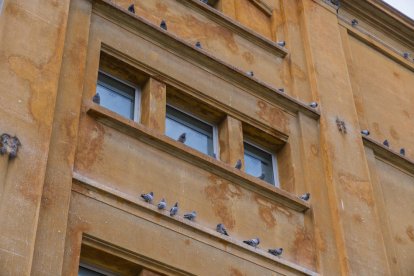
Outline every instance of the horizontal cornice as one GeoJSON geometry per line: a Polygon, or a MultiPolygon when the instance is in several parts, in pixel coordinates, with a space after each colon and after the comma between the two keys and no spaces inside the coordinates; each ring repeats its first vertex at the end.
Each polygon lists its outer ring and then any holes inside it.
{"type": "Polygon", "coordinates": [[[410,48],[413,48],[414,42],[414,20],[411,19],[384,2],[379,0],[343,0],[341,3],[340,9],[344,9],[357,18],[363,20],[368,24],[394,39],[410,48]]]}
{"type": "Polygon", "coordinates": [[[252,94],[277,105],[293,113],[300,112],[316,120],[320,118],[320,113],[316,110],[288,95],[254,77],[250,77],[243,71],[219,59],[203,49],[200,49],[169,32],[162,29],[158,26],[137,15],[131,13],[105,0],[94,0],[94,12],[113,22],[138,34],[172,52],[189,61],[207,69],[214,74],[216,74],[236,86],[252,94]]]}

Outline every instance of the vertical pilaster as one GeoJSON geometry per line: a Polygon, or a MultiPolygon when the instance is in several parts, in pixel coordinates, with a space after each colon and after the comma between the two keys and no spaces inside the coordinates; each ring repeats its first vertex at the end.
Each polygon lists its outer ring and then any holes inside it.
{"type": "Polygon", "coordinates": [[[150,128],[160,132],[164,134],[165,128],[166,104],[166,85],[163,83],[153,78],[149,78],[142,90],[141,101],[141,123],[150,128]]]}
{"type": "Polygon", "coordinates": [[[219,133],[220,155],[220,159],[225,162],[232,166],[234,166],[238,160],[241,160],[243,165],[242,170],[244,167],[244,155],[243,138],[242,125],[241,121],[229,116],[227,116],[219,126],[219,133]]]}
{"type": "Polygon", "coordinates": [[[220,0],[218,3],[217,9],[219,10],[228,16],[234,19],[236,19],[236,14],[235,3],[234,1],[236,0],[220,0]]]}

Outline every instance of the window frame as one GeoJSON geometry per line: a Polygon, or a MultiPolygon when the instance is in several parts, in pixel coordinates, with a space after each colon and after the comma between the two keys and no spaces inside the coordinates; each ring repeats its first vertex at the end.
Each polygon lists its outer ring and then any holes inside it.
{"type": "MultiPolygon", "coordinates": [[[[121,83],[134,89],[134,96],[133,115],[133,119],[125,117],[129,120],[133,120],[135,122],[139,123],[141,118],[141,87],[138,85],[128,81],[119,78],[111,74],[106,72],[99,68],[96,84],[95,92],[97,92],[97,88],[100,81],[99,80],[99,75],[100,73],[116,81],[121,83]]],[[[103,106],[105,108],[112,111],[113,112],[118,113],[108,108],[103,106]]],[[[122,115],[119,114],[121,117],[122,115]]]]}
{"type": "Polygon", "coordinates": [[[83,262],[80,262],[78,267],[78,273],[77,273],[79,276],[79,268],[82,267],[86,269],[90,270],[94,272],[102,274],[106,276],[116,276],[118,275],[113,273],[113,272],[105,270],[106,269],[99,268],[95,266],[89,265],[83,262]]]}
{"type": "MultiPolygon", "coordinates": [[[[244,139],[243,142],[243,159],[245,154],[246,154],[245,151],[244,143],[248,144],[253,147],[257,148],[257,149],[266,153],[270,155],[272,160],[272,166],[274,183],[270,183],[264,180],[265,182],[276,187],[280,187],[279,175],[278,170],[277,157],[275,153],[270,151],[267,149],[262,147],[248,139],[244,139]]],[[[246,169],[246,164],[245,167],[245,171],[247,174],[246,169]]]]}
{"type": "MultiPolygon", "coordinates": [[[[193,119],[201,122],[212,127],[212,131],[213,131],[212,135],[213,145],[213,156],[210,155],[200,151],[196,149],[197,151],[213,158],[217,160],[219,160],[219,152],[218,131],[218,126],[202,119],[193,114],[188,112],[168,103],[166,105],[166,119],[168,116],[167,108],[169,107],[192,118],[193,119]]],[[[185,123],[178,122],[188,127],[185,123]]],[[[179,117],[178,120],[180,120],[181,121],[179,117]]]]}

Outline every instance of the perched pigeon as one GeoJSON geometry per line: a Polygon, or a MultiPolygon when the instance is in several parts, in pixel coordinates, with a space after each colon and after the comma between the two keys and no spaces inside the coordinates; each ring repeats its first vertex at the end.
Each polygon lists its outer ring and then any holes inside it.
{"type": "Polygon", "coordinates": [[[154,194],[152,193],[154,192],[152,192],[145,194],[141,194],[141,196],[146,202],[151,203],[153,199],[154,194]]]}
{"type": "Polygon", "coordinates": [[[242,166],[242,163],[240,159],[238,160],[237,161],[235,165],[235,168],[240,170],[242,166]]]}
{"type": "Polygon", "coordinates": [[[134,4],[132,4],[128,7],[128,11],[134,13],[135,15],[135,8],[134,4]]]}
{"type": "Polygon", "coordinates": [[[403,55],[404,58],[407,59],[409,58],[409,53],[408,52],[404,52],[403,55]]]}
{"type": "Polygon", "coordinates": [[[196,212],[197,211],[192,211],[192,212],[184,214],[184,218],[192,221],[193,220],[195,219],[197,215],[196,212]]]}
{"type": "Polygon", "coordinates": [[[259,238],[255,238],[253,239],[242,241],[245,243],[256,248],[259,244],[260,243],[260,239],[259,238]]]}
{"type": "Polygon", "coordinates": [[[400,149],[400,154],[404,156],[405,156],[405,149],[403,148],[400,149]]]}
{"type": "Polygon", "coordinates": [[[359,23],[357,19],[353,19],[351,22],[351,25],[354,26],[358,25],[358,23],[359,23]]]}
{"type": "Polygon", "coordinates": [[[185,143],[186,139],[186,133],[185,132],[183,133],[178,137],[177,141],[183,143],[185,143]]]}
{"type": "Polygon", "coordinates": [[[195,47],[199,48],[200,50],[202,48],[201,44],[202,43],[198,41],[195,43],[195,47]]]}
{"type": "Polygon", "coordinates": [[[280,256],[283,252],[283,248],[278,248],[274,249],[269,249],[268,252],[273,255],[278,256],[280,256]]]}
{"type": "Polygon", "coordinates": [[[216,231],[227,236],[229,236],[227,232],[227,231],[222,223],[218,224],[216,227],[216,231]]]}
{"type": "Polygon", "coordinates": [[[165,30],[167,30],[167,25],[165,20],[162,20],[160,24],[160,27],[165,30]]]}
{"type": "Polygon", "coordinates": [[[284,93],[285,92],[284,88],[278,88],[278,91],[284,93]]]}
{"type": "Polygon", "coordinates": [[[159,210],[164,210],[166,207],[166,202],[164,198],[162,198],[160,202],[159,202],[157,206],[159,210]]]}
{"type": "Polygon", "coordinates": [[[277,44],[278,45],[282,47],[285,47],[286,43],[285,41],[278,41],[277,44]]]}
{"type": "Polygon", "coordinates": [[[362,134],[366,136],[370,135],[370,131],[366,129],[365,129],[361,131],[361,135],[362,134]]]}
{"type": "Polygon", "coordinates": [[[100,95],[101,94],[97,93],[93,96],[93,99],[92,99],[94,103],[99,104],[100,104],[100,95]]]}
{"type": "Polygon", "coordinates": [[[310,107],[315,108],[319,105],[318,104],[317,102],[311,102],[309,105],[310,107]]]}
{"type": "Polygon", "coordinates": [[[387,147],[389,147],[389,143],[388,140],[384,140],[383,145],[387,147]]]}
{"type": "Polygon", "coordinates": [[[299,198],[305,201],[308,201],[310,198],[310,193],[306,193],[304,194],[299,197],[299,198]]]}
{"type": "Polygon", "coordinates": [[[252,71],[248,71],[246,74],[251,77],[255,76],[254,75],[254,72],[252,71]]]}
{"type": "Polygon", "coordinates": [[[266,179],[265,178],[265,174],[263,172],[258,178],[262,180],[266,179]]]}
{"type": "Polygon", "coordinates": [[[170,216],[173,216],[177,214],[178,210],[178,202],[176,202],[174,206],[170,209],[170,216]]]}

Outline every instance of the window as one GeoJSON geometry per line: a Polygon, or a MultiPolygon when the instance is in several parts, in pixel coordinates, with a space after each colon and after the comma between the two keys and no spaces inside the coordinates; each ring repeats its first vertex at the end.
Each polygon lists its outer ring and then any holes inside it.
{"type": "Polygon", "coordinates": [[[104,107],[121,115],[127,118],[132,120],[139,121],[139,89],[131,85],[117,79],[103,72],[98,72],[97,92],[99,95],[100,100],[99,104],[104,107]]]}
{"type": "Polygon", "coordinates": [[[115,274],[99,269],[91,267],[91,266],[83,264],[79,265],[78,276],[115,276],[115,274]]]}
{"type": "Polygon", "coordinates": [[[176,109],[170,106],[167,106],[166,113],[166,129],[165,134],[172,139],[181,141],[186,145],[208,155],[215,157],[217,152],[216,143],[217,132],[216,127],[200,120],[194,117],[176,109]],[[179,139],[184,135],[185,139],[179,139]]]}
{"type": "Polygon", "coordinates": [[[259,178],[271,184],[278,186],[278,180],[277,173],[276,160],[275,155],[268,152],[248,142],[244,142],[244,154],[245,168],[245,172],[251,175],[259,178]]]}

